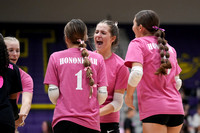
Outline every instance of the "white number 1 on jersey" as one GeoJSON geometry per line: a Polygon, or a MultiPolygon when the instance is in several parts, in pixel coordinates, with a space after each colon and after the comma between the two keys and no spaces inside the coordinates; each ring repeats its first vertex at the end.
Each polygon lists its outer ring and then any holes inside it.
{"type": "Polygon", "coordinates": [[[79,72],[74,75],[77,76],[77,86],[76,90],[83,90],[82,85],[82,70],[79,71],[79,72]]]}

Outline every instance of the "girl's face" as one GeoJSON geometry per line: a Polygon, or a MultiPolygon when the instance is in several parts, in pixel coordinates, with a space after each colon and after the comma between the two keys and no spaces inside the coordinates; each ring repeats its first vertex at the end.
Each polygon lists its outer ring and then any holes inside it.
{"type": "Polygon", "coordinates": [[[103,23],[99,23],[96,28],[94,35],[94,41],[96,49],[98,52],[103,53],[108,50],[111,51],[111,48],[112,44],[115,40],[116,36],[112,37],[110,32],[110,28],[107,24],[103,23]]]}
{"type": "Polygon", "coordinates": [[[133,23],[132,29],[135,34],[135,36],[136,38],[141,37],[141,33],[140,30],[141,32],[140,27],[141,29],[140,24],[138,27],[136,20],[134,18],[133,23]]]}
{"type": "Polygon", "coordinates": [[[10,63],[11,62],[13,63],[16,64],[19,58],[20,54],[20,46],[18,41],[5,41],[8,51],[10,63]]]}

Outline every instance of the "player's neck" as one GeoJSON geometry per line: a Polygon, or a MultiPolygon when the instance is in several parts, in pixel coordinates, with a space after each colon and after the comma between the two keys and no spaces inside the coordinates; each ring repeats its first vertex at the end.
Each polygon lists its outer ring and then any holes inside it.
{"type": "Polygon", "coordinates": [[[112,51],[102,51],[104,52],[100,51],[98,51],[96,52],[102,55],[104,59],[107,59],[111,57],[112,55],[112,51]]]}

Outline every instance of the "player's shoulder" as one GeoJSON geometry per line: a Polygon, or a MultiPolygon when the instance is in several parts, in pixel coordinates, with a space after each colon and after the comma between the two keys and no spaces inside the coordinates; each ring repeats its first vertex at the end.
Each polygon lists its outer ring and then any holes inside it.
{"type": "Polygon", "coordinates": [[[31,78],[31,77],[28,73],[23,70],[24,69],[19,68],[19,70],[22,77],[23,74],[23,76],[31,78]]]}
{"type": "Polygon", "coordinates": [[[65,50],[57,51],[52,53],[51,56],[57,56],[63,54],[68,50],[66,48],[65,50]]]}
{"type": "Polygon", "coordinates": [[[11,62],[9,62],[8,69],[8,70],[15,71],[19,71],[19,69],[17,65],[11,62]]]}
{"type": "Polygon", "coordinates": [[[92,51],[88,50],[89,56],[91,57],[95,57],[101,59],[103,59],[103,56],[100,54],[94,51],[92,51]]]}
{"type": "Polygon", "coordinates": [[[114,57],[116,63],[120,64],[121,65],[125,64],[124,63],[124,59],[121,59],[123,58],[118,55],[114,53],[113,54],[112,56],[114,57]]]}

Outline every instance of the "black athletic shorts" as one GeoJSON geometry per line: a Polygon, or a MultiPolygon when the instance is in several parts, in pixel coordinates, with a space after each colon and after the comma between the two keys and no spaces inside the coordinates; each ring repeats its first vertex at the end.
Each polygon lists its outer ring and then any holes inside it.
{"type": "Polygon", "coordinates": [[[119,128],[119,123],[100,123],[101,133],[120,133],[119,128]]]}
{"type": "Polygon", "coordinates": [[[182,124],[184,120],[184,115],[178,115],[164,114],[160,114],[158,115],[154,115],[146,118],[141,121],[144,123],[155,123],[168,126],[169,127],[173,127],[178,126],[182,124]]]}
{"type": "Polygon", "coordinates": [[[53,129],[54,131],[54,133],[100,133],[99,131],[88,128],[85,127],[69,121],[61,121],[59,122],[55,125],[53,129]]]}

